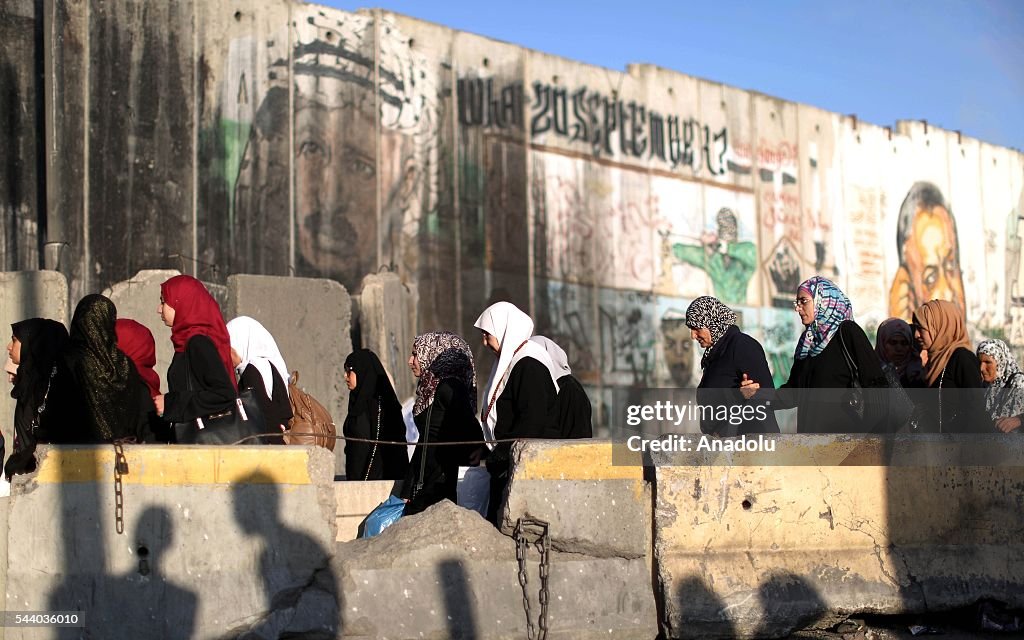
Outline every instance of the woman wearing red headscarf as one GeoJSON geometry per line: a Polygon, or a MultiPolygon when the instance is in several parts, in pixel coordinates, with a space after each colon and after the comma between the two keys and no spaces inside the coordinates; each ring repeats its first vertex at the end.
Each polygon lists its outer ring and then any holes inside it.
{"type": "Polygon", "coordinates": [[[171,328],[171,338],[175,352],[167,372],[168,393],[154,397],[158,413],[171,423],[186,422],[228,410],[234,404],[237,393],[230,351],[230,338],[219,306],[200,281],[187,275],[178,275],[161,284],[161,299],[158,311],[165,324],[171,328]]]}

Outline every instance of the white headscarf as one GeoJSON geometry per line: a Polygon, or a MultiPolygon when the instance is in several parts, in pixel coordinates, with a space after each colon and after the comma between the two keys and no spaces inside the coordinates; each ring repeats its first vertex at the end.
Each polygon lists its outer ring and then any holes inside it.
{"type": "Polygon", "coordinates": [[[286,394],[289,375],[287,366],[272,335],[256,320],[247,316],[240,316],[227,323],[231,346],[242,360],[236,369],[240,376],[249,364],[254,365],[262,377],[268,398],[273,398],[273,380],[271,367],[275,368],[285,384],[286,394]]]}
{"type": "Polygon", "coordinates": [[[530,340],[534,327],[532,319],[510,302],[497,302],[484,310],[475,323],[475,327],[498,338],[500,351],[486,384],[481,410],[481,421],[486,439],[493,440],[498,411],[488,409],[501,393],[515,364],[524,357],[534,358],[548,369],[557,393],[558,389],[556,369],[544,347],[530,340]]]}
{"type": "Polygon", "coordinates": [[[529,339],[539,344],[546,349],[554,367],[552,371],[553,376],[556,380],[566,375],[570,375],[571,371],[566,352],[552,340],[544,336],[535,335],[529,339]]]}

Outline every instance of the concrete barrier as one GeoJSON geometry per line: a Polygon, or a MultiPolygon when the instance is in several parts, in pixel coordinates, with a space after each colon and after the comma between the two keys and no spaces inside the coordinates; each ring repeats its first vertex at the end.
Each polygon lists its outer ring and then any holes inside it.
{"type": "MultiPolygon", "coordinates": [[[[330,412],[340,432],[347,413],[348,391],[344,381],[343,361],[352,350],[350,331],[351,302],[345,288],[335,281],[322,279],[246,275],[233,275],[228,277],[229,302],[225,308],[225,319],[247,314],[262,323],[274,337],[289,368],[300,372],[300,385],[320,401],[330,412]]],[[[335,447],[336,473],[344,473],[344,443],[340,440],[335,447]]]]}
{"type": "MultiPolygon", "coordinates": [[[[16,478],[9,504],[7,611],[82,611],[89,637],[110,639],[239,637],[276,638],[289,633],[306,637],[334,637],[340,627],[336,579],[329,563],[335,548],[335,505],[332,456],[317,447],[190,447],[124,446],[128,472],[122,476],[123,534],[116,532],[113,447],[39,448],[40,467],[36,473],[16,478]]],[[[8,628],[7,638],[52,638],[57,630],[52,628],[8,628]]]]}
{"type": "Polygon", "coordinates": [[[1020,516],[1024,495],[1024,443],[1003,436],[984,439],[944,436],[884,441],[787,435],[778,441],[794,445],[778,459],[785,465],[744,466],[746,455],[735,456],[728,465],[724,456],[705,465],[657,467],[655,487],[655,561],[666,638],[777,637],[804,626],[827,626],[847,615],[857,613],[893,614],[939,612],[994,597],[1015,607],[1024,606],[1024,522],[1020,516]],[[970,449],[1003,449],[999,457],[1016,460],[1012,465],[960,465],[972,457],[970,449]]]}
{"type": "MultiPolygon", "coordinates": [[[[10,325],[21,320],[36,317],[50,318],[68,325],[69,319],[67,282],[63,274],[56,271],[20,271],[16,272],[0,272],[0,335],[5,348],[12,335],[10,325]]],[[[0,426],[9,454],[13,446],[13,418],[16,402],[10,396],[10,387],[3,376],[0,390],[0,426]]],[[[0,359],[6,361],[7,355],[6,350],[0,352],[0,359]]]]}
{"type": "Polygon", "coordinates": [[[337,530],[336,541],[345,542],[357,539],[359,534],[359,527],[370,513],[396,490],[396,485],[400,486],[400,481],[339,481],[334,483],[334,489],[337,508],[336,514],[337,530]]]}
{"type": "Polygon", "coordinates": [[[407,362],[416,333],[417,321],[417,302],[414,294],[402,282],[396,273],[382,273],[365,276],[361,284],[358,316],[361,338],[361,346],[376,352],[390,377],[401,402],[414,394],[416,380],[408,371],[407,362]]]}
{"type": "Polygon", "coordinates": [[[576,441],[535,441],[516,444],[513,450],[512,472],[502,519],[502,531],[510,536],[518,518],[530,517],[549,522],[553,547],[559,550],[599,557],[645,558],[651,555],[651,497],[649,483],[644,481],[642,463],[639,453],[626,458],[627,464],[612,465],[612,450],[613,444],[607,441],[580,440],[576,441]]]}
{"type": "MultiPolygon", "coordinates": [[[[482,640],[527,637],[527,616],[518,577],[515,543],[474,512],[443,501],[420,514],[401,519],[377,537],[340,544],[335,562],[342,591],[344,638],[476,638],[482,640]]],[[[643,559],[601,558],[551,552],[550,561],[548,635],[552,640],[587,639],[598,637],[649,640],[657,635],[656,614],[650,591],[650,575],[643,559]]],[[[526,562],[532,619],[538,624],[539,554],[531,547],[526,562]]]]}

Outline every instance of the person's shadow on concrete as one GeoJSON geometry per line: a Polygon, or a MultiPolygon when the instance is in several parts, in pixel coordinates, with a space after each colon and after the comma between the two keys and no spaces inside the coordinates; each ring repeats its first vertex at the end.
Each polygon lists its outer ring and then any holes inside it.
{"type": "Polygon", "coordinates": [[[341,630],[340,605],[336,576],[331,565],[332,556],[308,533],[287,527],[279,518],[279,491],[272,479],[263,473],[258,472],[241,479],[232,486],[234,513],[241,528],[247,535],[260,537],[264,544],[257,564],[266,597],[266,607],[261,619],[237,637],[241,639],[271,639],[302,638],[306,640],[334,640],[341,630]]]}
{"type": "Polygon", "coordinates": [[[725,604],[705,583],[699,576],[690,576],[679,583],[676,591],[675,610],[667,618],[669,637],[680,638],[736,638],[736,628],[729,616],[725,604]]]}
{"type": "MultiPolygon", "coordinates": [[[[170,513],[162,507],[150,506],[138,518],[132,539],[137,565],[125,574],[96,578],[91,607],[86,607],[83,613],[88,632],[80,628],[62,628],[57,635],[61,638],[93,637],[98,638],[159,638],[167,640],[186,640],[193,637],[199,597],[193,591],[169,581],[162,571],[163,558],[173,542],[173,523],[170,513]]],[[[67,594],[56,593],[53,602],[63,604],[67,594]]]]}

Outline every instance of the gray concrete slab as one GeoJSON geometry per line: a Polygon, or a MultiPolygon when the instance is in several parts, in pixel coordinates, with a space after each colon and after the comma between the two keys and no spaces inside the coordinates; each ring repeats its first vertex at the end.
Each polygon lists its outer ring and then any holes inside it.
{"type": "MultiPolygon", "coordinates": [[[[333,280],[250,275],[233,275],[228,278],[228,302],[225,308],[225,318],[229,320],[240,315],[247,315],[259,321],[273,335],[290,370],[300,372],[300,384],[330,411],[339,432],[347,414],[348,390],[344,381],[343,361],[351,351],[350,323],[351,305],[349,295],[343,286],[333,280]]],[[[344,473],[344,442],[339,442],[334,449],[337,473],[344,473]]]]}
{"type": "Polygon", "coordinates": [[[410,374],[407,364],[417,326],[416,316],[417,302],[414,294],[393,272],[367,275],[361,284],[358,319],[360,327],[361,346],[376,352],[390,377],[401,402],[410,397],[415,393],[415,378],[410,374]]]}

